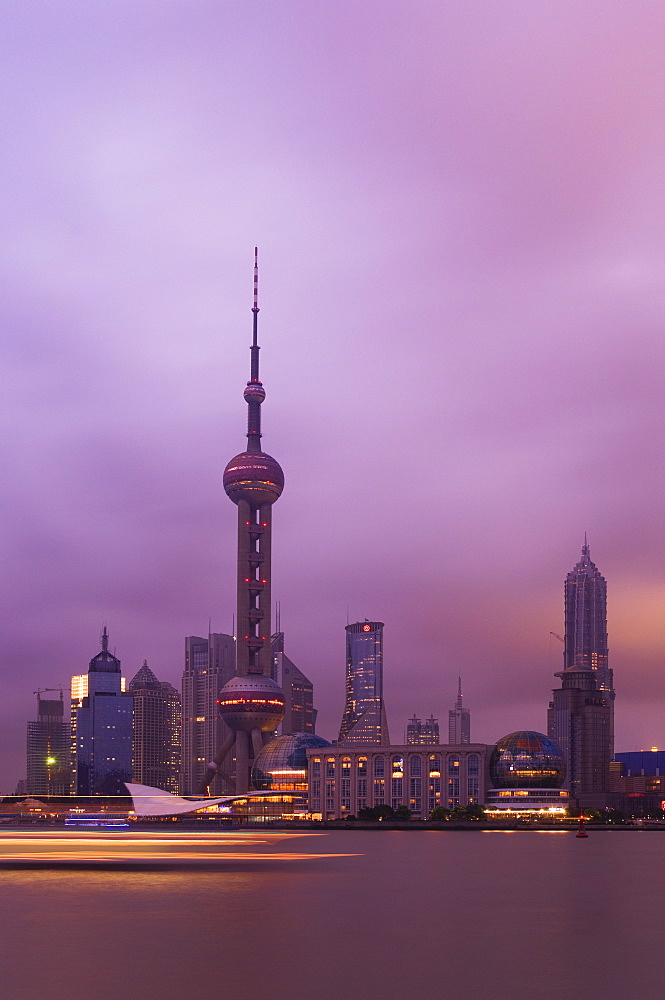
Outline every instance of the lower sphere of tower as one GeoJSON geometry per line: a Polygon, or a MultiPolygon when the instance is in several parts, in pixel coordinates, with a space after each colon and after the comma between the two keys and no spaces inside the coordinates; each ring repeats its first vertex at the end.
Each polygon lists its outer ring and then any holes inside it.
{"type": "Polygon", "coordinates": [[[262,675],[235,676],[224,685],[219,695],[218,702],[219,714],[232,730],[248,732],[257,729],[263,732],[270,732],[278,726],[285,714],[285,695],[274,680],[262,675]]]}
{"type": "Polygon", "coordinates": [[[281,495],[284,485],[284,474],[279,464],[275,459],[263,452],[250,453],[246,452],[236,456],[227,464],[223,477],[223,484],[226,493],[234,503],[244,500],[258,505],[274,503],[281,495]]]}

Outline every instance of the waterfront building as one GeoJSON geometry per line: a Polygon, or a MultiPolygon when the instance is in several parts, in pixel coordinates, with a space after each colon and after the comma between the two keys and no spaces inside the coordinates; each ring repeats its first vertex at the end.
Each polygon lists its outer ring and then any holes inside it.
{"type": "Polygon", "coordinates": [[[60,689],[60,699],[46,699],[41,697],[41,690],[37,690],[37,720],[27,722],[27,768],[26,793],[32,795],[68,795],[71,790],[71,771],[69,717],[64,710],[63,693],[60,689]]]}
{"type": "Polygon", "coordinates": [[[458,679],[458,693],[454,708],[449,711],[448,743],[453,744],[461,744],[470,743],[470,711],[463,706],[463,698],[462,693],[461,676],[458,679]]]}
{"type": "MultiPolygon", "coordinates": [[[[219,692],[230,679],[235,676],[236,644],[234,636],[222,633],[210,633],[207,637],[189,636],[185,638],[185,666],[182,678],[182,755],[181,794],[194,794],[200,785],[209,762],[213,760],[218,748],[224,745],[231,731],[218,712],[219,692]]],[[[221,776],[215,776],[209,785],[213,795],[225,795],[230,789],[229,783],[224,781],[221,776]]]]}
{"type": "Polygon", "coordinates": [[[317,713],[313,705],[313,684],[284,652],[284,632],[278,631],[271,637],[272,667],[272,678],[284,693],[285,709],[284,717],[278,729],[279,735],[287,735],[295,733],[314,733],[317,713]]]}
{"type": "Polygon", "coordinates": [[[501,816],[510,815],[542,815],[561,818],[566,814],[569,803],[568,793],[563,787],[566,774],[565,760],[561,749],[545,735],[534,731],[519,731],[508,735],[499,740],[492,751],[489,762],[490,785],[486,798],[486,810],[489,815],[501,816]]]}
{"type": "Polygon", "coordinates": [[[387,805],[394,809],[406,805],[414,818],[427,819],[431,811],[438,806],[452,808],[458,805],[483,804],[486,793],[487,758],[493,747],[481,744],[437,745],[404,745],[335,746],[325,750],[307,750],[308,766],[309,804],[312,813],[326,819],[337,819],[356,814],[361,809],[387,805]]]}
{"type": "Polygon", "coordinates": [[[107,795],[126,794],[124,781],[131,781],[132,769],[133,701],[131,694],[121,692],[121,661],[108,650],[108,630],[104,627],[101,639],[102,649],[89,663],[87,692],[76,712],[76,786],[78,795],[107,795]]]}
{"type": "Polygon", "coordinates": [[[346,745],[389,744],[390,740],[383,696],[383,622],[364,621],[346,625],[346,702],[337,742],[346,745]]]}
{"type": "Polygon", "coordinates": [[[414,712],[414,716],[409,721],[406,728],[406,743],[410,745],[415,744],[438,744],[440,741],[439,724],[437,719],[432,716],[424,721],[417,717],[414,712]]]}
{"type": "Polygon", "coordinates": [[[665,775],[665,750],[660,750],[654,747],[648,750],[615,753],[615,761],[622,766],[621,773],[624,777],[641,776],[658,776],[665,775]]]}
{"type": "Polygon", "coordinates": [[[167,791],[177,795],[179,791],[181,760],[181,702],[179,692],[168,682],[159,681],[145,661],[128,686],[133,699],[133,758],[132,769],[134,782],[167,791]]]}
{"type": "Polygon", "coordinates": [[[278,462],[261,450],[261,407],[266,395],[259,376],[258,316],[258,257],[255,249],[253,319],[250,378],[243,393],[248,407],[247,449],[230,460],[224,471],[223,485],[229,499],[237,505],[237,624],[236,675],[225,684],[218,696],[220,714],[229,728],[229,734],[209,762],[198,790],[205,795],[216,775],[222,775],[229,789],[239,794],[248,791],[252,762],[283,720],[285,709],[284,693],[272,677],[271,624],[271,551],[272,507],[282,494],[284,475],[278,462]]]}
{"type": "Polygon", "coordinates": [[[304,818],[309,817],[307,769],[307,750],[327,748],[331,745],[328,741],[312,733],[301,732],[276,737],[266,744],[254,760],[251,776],[251,788],[267,794],[234,802],[233,810],[234,818],[241,821],[245,819],[255,822],[283,819],[304,818]]]}

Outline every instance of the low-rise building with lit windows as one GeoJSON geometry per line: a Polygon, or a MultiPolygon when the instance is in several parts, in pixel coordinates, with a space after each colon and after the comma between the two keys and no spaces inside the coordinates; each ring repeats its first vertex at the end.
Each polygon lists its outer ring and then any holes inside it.
{"type": "Polygon", "coordinates": [[[349,747],[342,746],[307,750],[310,812],[326,820],[355,815],[362,809],[385,805],[395,809],[405,805],[415,818],[427,819],[434,808],[484,803],[487,785],[487,761],[493,747],[482,744],[410,745],[349,747]]]}

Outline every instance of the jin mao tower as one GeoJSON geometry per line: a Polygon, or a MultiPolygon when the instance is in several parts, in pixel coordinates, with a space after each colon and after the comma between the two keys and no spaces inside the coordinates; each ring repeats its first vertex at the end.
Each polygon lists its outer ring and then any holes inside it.
{"type": "Polygon", "coordinates": [[[228,462],[223,477],[224,490],[238,509],[237,546],[237,632],[236,675],[224,685],[219,696],[219,712],[231,731],[214,759],[209,762],[200,790],[204,794],[215,774],[219,773],[226,785],[239,794],[248,790],[251,763],[284,717],[285,701],[283,691],[272,678],[271,623],[271,546],[272,506],[280,497],[285,482],[279,462],[261,450],[261,407],[266,395],[259,376],[258,316],[258,253],[255,248],[253,321],[250,378],[244,390],[244,398],[248,406],[247,448],[228,462]],[[225,761],[235,759],[235,773],[224,769],[225,761]]]}
{"type": "Polygon", "coordinates": [[[609,767],[614,755],[614,733],[613,718],[614,704],[613,673],[608,664],[607,616],[606,609],[606,582],[590,558],[590,552],[585,535],[581,558],[566,578],[564,588],[565,622],[564,670],[556,675],[562,682],[561,687],[554,690],[548,713],[548,734],[562,750],[566,761],[568,786],[573,796],[580,797],[606,793],[609,787],[609,767]]]}

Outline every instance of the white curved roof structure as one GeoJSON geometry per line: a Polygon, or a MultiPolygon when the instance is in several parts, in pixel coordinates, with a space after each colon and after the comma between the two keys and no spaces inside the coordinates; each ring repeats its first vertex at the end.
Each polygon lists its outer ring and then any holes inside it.
{"type": "Polygon", "coordinates": [[[247,799],[253,793],[216,798],[206,798],[188,799],[176,796],[159,788],[131,783],[124,783],[133,799],[134,810],[137,816],[155,817],[182,814],[195,811],[212,805],[230,803],[238,799],[247,799]]]}

